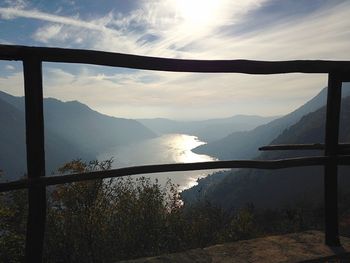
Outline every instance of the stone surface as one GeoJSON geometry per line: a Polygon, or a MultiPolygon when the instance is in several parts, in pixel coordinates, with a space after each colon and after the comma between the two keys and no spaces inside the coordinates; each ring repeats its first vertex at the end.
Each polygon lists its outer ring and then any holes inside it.
{"type": "Polygon", "coordinates": [[[153,263],[172,262],[186,263],[187,262],[201,262],[205,263],[214,262],[230,262],[235,263],[252,262],[257,263],[304,262],[350,262],[350,238],[341,237],[342,247],[338,248],[327,247],[324,243],[324,233],[317,231],[307,231],[307,232],[287,234],[288,235],[273,236],[217,245],[201,249],[194,249],[183,252],[163,255],[154,257],[138,259],[124,262],[149,262],[153,263]]]}

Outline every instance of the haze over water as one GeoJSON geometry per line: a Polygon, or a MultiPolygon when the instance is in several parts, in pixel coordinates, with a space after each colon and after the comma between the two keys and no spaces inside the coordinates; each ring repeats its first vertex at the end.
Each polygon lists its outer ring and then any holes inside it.
{"type": "MultiPolygon", "coordinates": [[[[117,147],[111,148],[108,152],[102,153],[98,156],[99,161],[114,157],[113,168],[117,168],[140,165],[154,164],[177,163],[202,162],[216,160],[212,157],[207,155],[202,155],[194,153],[190,151],[200,145],[205,144],[205,142],[200,141],[197,137],[184,134],[167,134],[156,138],[121,147],[117,147]]],[[[172,183],[178,184],[181,191],[194,185],[195,185],[198,178],[204,177],[215,171],[213,170],[203,170],[201,171],[175,172],[152,174],[145,175],[145,177],[149,177],[153,179],[157,178],[160,184],[164,185],[169,178],[171,179],[172,183]]]]}

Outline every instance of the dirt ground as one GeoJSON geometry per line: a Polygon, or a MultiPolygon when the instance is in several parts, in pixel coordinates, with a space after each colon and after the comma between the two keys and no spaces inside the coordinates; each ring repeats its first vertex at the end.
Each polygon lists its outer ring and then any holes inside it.
{"type": "Polygon", "coordinates": [[[324,233],[317,231],[308,231],[306,232],[277,236],[273,236],[217,245],[201,249],[194,249],[183,252],[163,255],[155,257],[138,259],[124,262],[149,262],[153,263],[174,262],[182,263],[193,262],[201,262],[205,263],[214,262],[229,262],[236,263],[251,262],[258,263],[303,262],[307,263],[322,262],[350,262],[350,238],[341,237],[341,241],[342,247],[329,247],[324,244],[324,233]]]}

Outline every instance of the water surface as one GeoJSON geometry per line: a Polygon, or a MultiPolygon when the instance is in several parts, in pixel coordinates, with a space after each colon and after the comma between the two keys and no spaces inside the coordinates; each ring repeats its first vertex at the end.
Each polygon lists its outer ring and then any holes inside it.
{"type": "MultiPolygon", "coordinates": [[[[153,139],[147,140],[123,147],[119,147],[111,148],[108,152],[102,153],[98,157],[99,161],[114,157],[113,168],[118,168],[139,165],[175,163],[203,162],[208,161],[214,161],[215,159],[207,155],[203,155],[194,153],[191,150],[205,143],[201,141],[195,136],[183,134],[167,134],[153,139]]],[[[179,185],[180,190],[195,185],[198,178],[204,177],[213,172],[215,170],[204,170],[202,171],[173,172],[154,174],[148,174],[144,176],[154,179],[158,179],[161,184],[165,184],[169,178],[172,182],[179,185]]]]}

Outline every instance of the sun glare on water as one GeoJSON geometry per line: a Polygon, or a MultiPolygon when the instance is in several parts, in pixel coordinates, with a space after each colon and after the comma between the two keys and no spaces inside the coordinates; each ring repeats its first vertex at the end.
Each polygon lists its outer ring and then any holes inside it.
{"type": "MultiPolygon", "coordinates": [[[[168,140],[170,141],[169,146],[172,150],[171,152],[174,153],[172,158],[176,163],[180,163],[199,162],[211,161],[214,159],[206,155],[201,155],[193,153],[194,152],[190,151],[198,146],[205,144],[205,143],[201,141],[195,136],[177,134],[173,134],[175,135],[172,135],[172,140],[168,140]]],[[[170,134],[169,137],[171,136],[170,134]]]]}
{"type": "MultiPolygon", "coordinates": [[[[98,160],[105,160],[113,157],[118,161],[113,164],[113,168],[118,168],[141,165],[176,163],[205,162],[214,161],[214,158],[207,155],[197,154],[191,151],[196,147],[205,144],[195,136],[184,134],[165,134],[159,137],[135,143],[130,145],[113,147],[109,151],[102,153],[98,156],[98,160]]],[[[165,174],[147,174],[146,176],[154,179],[158,179],[161,184],[165,185],[169,177],[172,181],[172,182],[179,185],[181,190],[197,184],[197,179],[214,172],[214,170],[202,170],[200,171],[176,172],[169,172],[165,174]]]]}

